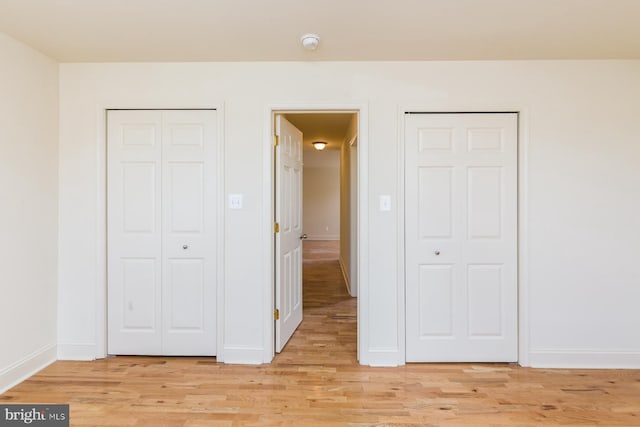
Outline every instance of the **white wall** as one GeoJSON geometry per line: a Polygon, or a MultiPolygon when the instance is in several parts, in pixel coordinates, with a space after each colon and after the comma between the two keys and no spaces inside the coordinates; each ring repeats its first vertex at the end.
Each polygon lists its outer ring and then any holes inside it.
{"type": "Polygon", "coordinates": [[[338,240],[340,236],[340,158],[338,151],[317,152],[318,155],[324,155],[325,160],[318,166],[311,162],[307,162],[307,153],[305,157],[303,173],[303,230],[310,240],[338,240]]]}
{"type": "Polygon", "coordinates": [[[2,275],[0,282],[0,392],[54,360],[56,356],[57,252],[57,179],[58,97],[57,93],[58,65],[41,54],[5,35],[0,33],[0,238],[0,271],[2,275]]]}
{"type": "Polygon", "coordinates": [[[351,220],[354,213],[352,207],[352,199],[357,198],[357,192],[353,192],[354,184],[351,179],[352,171],[351,147],[350,144],[357,134],[358,122],[357,116],[355,114],[349,124],[345,134],[344,140],[341,145],[340,156],[340,219],[341,223],[340,234],[340,250],[339,261],[350,295],[357,296],[357,289],[355,281],[354,267],[355,261],[352,256],[353,250],[357,243],[353,237],[351,220]]]}
{"type": "Polygon", "coordinates": [[[400,239],[402,232],[400,157],[402,117],[400,110],[406,106],[437,111],[521,110],[520,155],[521,237],[521,363],[539,366],[640,366],[640,341],[638,337],[640,289],[636,264],[640,253],[639,196],[640,180],[638,130],[640,111],[640,61],[529,61],[497,62],[318,63],[62,64],[60,72],[60,327],[61,355],[69,357],[95,356],[101,349],[96,327],[104,313],[96,302],[104,291],[104,184],[104,107],[195,107],[225,104],[225,186],[227,193],[244,193],[245,209],[226,213],[225,265],[224,360],[258,362],[270,360],[271,270],[264,258],[271,246],[269,181],[271,148],[269,144],[270,105],[367,103],[368,140],[359,140],[359,152],[367,153],[368,183],[363,183],[368,201],[367,257],[361,266],[370,280],[360,282],[361,362],[375,364],[404,363],[404,311],[400,239]],[[379,212],[375,203],[379,194],[392,195],[392,212],[379,212]]]}

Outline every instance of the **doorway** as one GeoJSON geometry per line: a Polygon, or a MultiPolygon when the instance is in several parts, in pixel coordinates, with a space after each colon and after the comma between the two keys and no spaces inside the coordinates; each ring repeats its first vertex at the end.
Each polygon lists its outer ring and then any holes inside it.
{"type": "MultiPolygon", "coordinates": [[[[277,138],[274,147],[273,175],[274,217],[274,332],[275,352],[280,353],[303,319],[302,306],[298,307],[301,314],[296,313],[296,279],[302,280],[303,255],[306,251],[316,278],[320,264],[331,266],[331,253],[336,254],[333,269],[340,272],[344,295],[357,296],[357,237],[358,201],[357,180],[353,178],[357,173],[358,155],[356,142],[359,128],[359,110],[292,110],[282,111],[272,110],[272,124],[277,138]],[[300,166],[299,173],[295,157],[298,152],[304,166],[300,166]],[[313,142],[325,142],[321,149],[314,148],[313,142]],[[301,227],[296,231],[295,221],[299,215],[301,227]],[[302,193],[298,194],[297,185],[302,193]]],[[[304,305],[304,294],[300,283],[301,304],[304,305]]]]}

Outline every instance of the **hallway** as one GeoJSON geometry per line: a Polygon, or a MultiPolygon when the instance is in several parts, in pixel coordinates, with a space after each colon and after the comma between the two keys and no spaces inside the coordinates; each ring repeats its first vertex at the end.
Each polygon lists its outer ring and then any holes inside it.
{"type": "Polygon", "coordinates": [[[303,248],[303,320],[300,326],[282,352],[276,356],[274,363],[283,364],[315,363],[322,364],[328,357],[336,364],[353,364],[356,360],[357,327],[356,318],[357,300],[348,294],[338,262],[339,241],[305,241],[303,248]]]}

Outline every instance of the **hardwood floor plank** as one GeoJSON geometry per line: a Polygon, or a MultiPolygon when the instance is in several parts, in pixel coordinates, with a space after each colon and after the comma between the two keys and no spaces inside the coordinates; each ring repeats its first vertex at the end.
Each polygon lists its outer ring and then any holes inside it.
{"type": "Polygon", "coordinates": [[[336,258],[336,242],[305,242],[304,292],[304,321],[282,353],[269,365],[254,366],[217,364],[213,358],[145,357],[115,357],[89,362],[59,361],[0,396],[0,403],[70,403],[72,426],[180,426],[184,427],[283,426],[530,426],[640,426],[640,370],[601,370],[529,369],[510,364],[412,364],[395,368],[375,368],[358,365],[356,361],[356,300],[348,296],[336,258]]]}

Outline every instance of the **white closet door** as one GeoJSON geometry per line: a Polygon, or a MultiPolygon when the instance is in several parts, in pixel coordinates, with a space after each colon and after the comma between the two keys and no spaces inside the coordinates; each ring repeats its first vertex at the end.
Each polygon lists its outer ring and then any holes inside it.
{"type": "Polygon", "coordinates": [[[108,353],[113,354],[138,354],[157,355],[162,353],[162,319],[161,306],[162,266],[161,243],[162,239],[161,198],[162,112],[157,111],[108,111],[108,287],[108,353]]]}
{"type": "Polygon", "coordinates": [[[517,114],[417,114],[406,116],[405,139],[406,357],[408,362],[511,362],[517,359],[517,114]]]}
{"type": "Polygon", "coordinates": [[[176,355],[216,355],[216,205],[217,195],[216,150],[216,112],[211,110],[151,111],[128,110],[108,112],[108,333],[108,353],[113,354],[176,355]]]}
{"type": "Polygon", "coordinates": [[[162,258],[163,270],[162,302],[163,336],[163,355],[214,355],[216,350],[216,306],[216,270],[215,266],[216,236],[216,200],[215,145],[211,143],[217,137],[215,111],[176,111],[163,112],[163,158],[162,162],[163,190],[162,226],[163,254],[162,258]]]}

